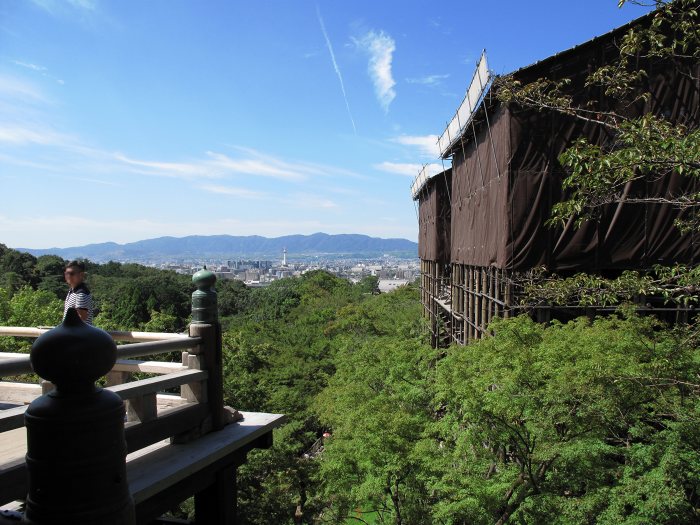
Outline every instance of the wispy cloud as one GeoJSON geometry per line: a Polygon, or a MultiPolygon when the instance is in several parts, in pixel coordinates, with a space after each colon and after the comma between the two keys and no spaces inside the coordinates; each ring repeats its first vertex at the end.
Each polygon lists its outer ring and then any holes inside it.
{"type": "Polygon", "coordinates": [[[321,15],[319,6],[317,4],[317,16],[328,50],[330,54],[334,69],[338,77],[341,89],[342,95],[344,99],[349,117],[351,121],[354,133],[357,134],[357,131],[354,119],[351,112],[345,88],[341,72],[336,60],[332,45],[327,33],[323,19],[321,15]]]}
{"type": "Polygon", "coordinates": [[[267,177],[291,181],[301,181],[307,179],[307,174],[293,165],[270,157],[266,159],[256,158],[233,158],[221,153],[207,152],[209,159],[208,164],[218,167],[231,172],[249,175],[267,177]]]}
{"type": "Polygon", "coordinates": [[[254,191],[243,188],[237,187],[214,185],[205,185],[200,187],[201,190],[212,193],[223,195],[227,195],[250,199],[258,199],[265,197],[264,193],[254,191]]]}
{"type": "Polygon", "coordinates": [[[53,14],[67,6],[80,10],[92,11],[96,10],[97,4],[97,0],[68,0],[64,1],[58,0],[31,0],[32,3],[51,14],[53,14]]]}
{"type": "Polygon", "coordinates": [[[221,178],[227,175],[236,174],[272,178],[286,181],[299,182],[308,179],[308,173],[293,164],[282,161],[270,156],[266,157],[257,154],[254,150],[244,150],[247,154],[241,157],[232,157],[226,154],[208,151],[204,158],[194,160],[187,162],[158,161],[134,159],[120,153],[114,154],[114,159],[138,169],[139,173],[154,175],[189,179],[206,178],[221,178]]]}
{"type": "MultiPolygon", "coordinates": [[[[374,165],[375,169],[382,171],[401,175],[414,178],[418,175],[423,168],[423,164],[411,163],[397,163],[385,161],[379,164],[374,165]]],[[[429,176],[442,172],[444,168],[439,164],[434,163],[426,165],[429,176]]]]}
{"type": "Polygon", "coordinates": [[[7,99],[11,99],[17,102],[26,103],[48,103],[48,98],[33,84],[12,76],[0,75],[0,97],[7,99]]]}
{"type": "Polygon", "coordinates": [[[84,182],[91,184],[95,184],[113,187],[123,187],[123,185],[119,183],[112,181],[108,181],[101,179],[90,178],[84,177],[72,177],[72,179],[77,181],[84,182]]]}
{"type": "Polygon", "coordinates": [[[72,5],[73,7],[92,11],[96,9],[97,5],[97,0],[68,0],[68,3],[72,5]]]}
{"type": "Polygon", "coordinates": [[[434,135],[416,136],[402,135],[391,140],[392,141],[403,145],[416,147],[423,155],[428,156],[432,158],[436,158],[440,156],[438,145],[437,147],[438,136],[434,135]]]}
{"type": "Polygon", "coordinates": [[[134,159],[120,153],[114,153],[114,159],[130,166],[141,168],[140,173],[184,178],[203,177],[212,177],[216,175],[205,166],[199,163],[175,162],[150,161],[134,159]]]}
{"type": "Polygon", "coordinates": [[[49,78],[53,80],[62,85],[66,84],[63,80],[49,73],[47,67],[32,63],[16,60],[14,60],[13,63],[18,66],[38,73],[45,77],[49,78]]]}
{"type": "Polygon", "coordinates": [[[421,77],[411,78],[407,78],[406,82],[410,84],[416,84],[428,86],[433,87],[441,85],[443,80],[449,78],[450,74],[435,74],[421,77]]]}
{"type": "Polygon", "coordinates": [[[295,193],[291,199],[283,199],[284,202],[289,205],[297,208],[308,209],[324,209],[326,210],[338,208],[338,205],[332,200],[315,195],[303,193],[295,193]]]}
{"type": "Polygon", "coordinates": [[[8,144],[17,145],[37,144],[42,145],[52,145],[67,144],[71,139],[67,136],[51,130],[17,125],[0,125],[0,144],[4,143],[8,144]]]}
{"type": "Polygon", "coordinates": [[[31,69],[31,70],[40,72],[47,71],[47,68],[43,66],[35,65],[37,64],[28,63],[16,60],[13,61],[14,64],[27,69],[31,69]]]}
{"type": "Polygon", "coordinates": [[[380,104],[386,113],[388,112],[389,106],[396,96],[394,88],[396,83],[392,75],[392,68],[393,54],[396,48],[394,39],[382,31],[378,33],[370,31],[362,37],[358,39],[354,39],[355,44],[369,55],[368,71],[374,85],[375,93],[380,104]]]}

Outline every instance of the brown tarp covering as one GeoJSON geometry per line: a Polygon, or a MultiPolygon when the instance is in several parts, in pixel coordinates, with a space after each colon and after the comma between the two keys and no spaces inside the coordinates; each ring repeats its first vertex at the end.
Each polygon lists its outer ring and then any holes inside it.
{"type": "MultiPolygon", "coordinates": [[[[557,158],[578,137],[585,137],[594,144],[608,144],[613,139],[608,130],[600,126],[550,111],[541,112],[492,104],[488,110],[489,126],[482,115],[475,132],[470,127],[453,150],[451,245],[452,262],[517,270],[523,270],[542,265],[557,271],[585,271],[633,268],[646,268],[657,263],[693,263],[700,259],[700,245],[693,234],[682,235],[673,223],[683,214],[671,205],[620,202],[603,207],[599,221],[590,221],[577,228],[572,224],[557,228],[545,227],[545,221],[550,217],[552,204],[565,198],[561,186],[565,173],[557,158]]],[[[700,123],[698,82],[675,72],[675,67],[658,62],[652,67],[644,90],[652,93],[651,99],[630,110],[632,115],[651,113],[664,116],[672,121],[696,126],[700,123]]],[[[592,62],[601,64],[611,52],[610,42],[593,43],[587,47],[583,46],[521,71],[520,78],[525,81],[546,77],[571,77],[574,99],[580,102],[590,99],[605,101],[596,88],[584,88],[583,84],[592,62]]],[[[652,182],[636,182],[627,185],[625,197],[672,197],[694,188],[694,181],[678,175],[671,175],[652,182]]],[[[695,66],[695,78],[700,74],[700,67],[695,66]]]]}
{"type": "Polygon", "coordinates": [[[422,190],[419,196],[419,255],[420,259],[436,261],[447,264],[450,260],[450,223],[451,209],[450,202],[451,168],[431,178],[422,190]]]}
{"type": "Polygon", "coordinates": [[[509,146],[509,111],[501,106],[490,118],[491,134],[484,126],[476,135],[476,140],[464,141],[453,154],[452,201],[452,262],[482,266],[501,266],[507,259],[505,240],[509,233],[507,218],[509,146]]]}

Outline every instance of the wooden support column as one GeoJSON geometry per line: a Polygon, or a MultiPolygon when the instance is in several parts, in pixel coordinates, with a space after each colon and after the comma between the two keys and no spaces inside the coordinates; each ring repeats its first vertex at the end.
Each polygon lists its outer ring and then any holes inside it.
{"type": "Polygon", "coordinates": [[[487,321],[489,289],[488,284],[488,279],[487,272],[486,268],[481,268],[480,272],[481,278],[481,288],[482,292],[481,303],[481,321],[480,325],[481,329],[481,336],[483,337],[486,332],[487,321]]]}
{"type": "Polygon", "coordinates": [[[474,339],[479,339],[480,337],[479,327],[480,323],[480,315],[481,307],[480,303],[481,285],[480,273],[478,268],[474,267],[473,269],[474,291],[474,300],[473,323],[473,329],[474,339]]]}
{"type": "Polygon", "coordinates": [[[512,289],[510,275],[508,275],[506,270],[503,271],[504,291],[504,301],[505,305],[504,317],[509,319],[512,315],[511,311],[512,303],[512,289]]]}
{"type": "Polygon", "coordinates": [[[197,349],[191,349],[190,353],[201,356],[199,361],[209,373],[206,390],[206,398],[211,411],[212,430],[221,430],[225,424],[223,394],[222,334],[218,316],[217,294],[213,287],[216,281],[216,276],[205,267],[193,275],[192,279],[197,289],[192,295],[192,322],[190,326],[190,337],[201,337],[202,341],[197,349]]]}
{"type": "Polygon", "coordinates": [[[203,490],[195,494],[195,525],[235,525],[237,521],[237,504],[236,465],[232,465],[217,472],[213,483],[203,490]]]}
{"type": "Polygon", "coordinates": [[[500,278],[501,270],[495,268],[494,275],[494,316],[498,317],[501,310],[501,306],[498,302],[502,301],[501,291],[500,286],[501,288],[501,283],[500,278]]]}
{"type": "Polygon", "coordinates": [[[127,412],[127,420],[130,422],[137,421],[144,423],[156,419],[157,415],[157,398],[155,393],[150,394],[146,394],[140,397],[128,400],[126,404],[127,412]]]}
{"type": "MultiPolygon", "coordinates": [[[[206,384],[206,398],[211,408],[212,430],[218,430],[224,427],[223,406],[223,389],[221,331],[220,326],[205,324],[190,324],[190,337],[202,337],[202,342],[200,347],[204,365],[203,368],[207,370],[209,374],[206,384]]],[[[196,388],[188,387],[193,398],[197,398],[196,388]]]]}
{"type": "Polygon", "coordinates": [[[129,372],[117,371],[111,371],[106,374],[106,386],[114,386],[124,384],[128,382],[131,374],[129,372]]]}

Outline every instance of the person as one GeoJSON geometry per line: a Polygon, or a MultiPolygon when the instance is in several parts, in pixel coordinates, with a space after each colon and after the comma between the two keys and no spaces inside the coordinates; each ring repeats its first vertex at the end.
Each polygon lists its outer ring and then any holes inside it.
{"type": "Polygon", "coordinates": [[[85,284],[85,265],[82,261],[73,260],[66,265],[64,271],[64,277],[66,282],[70,287],[65,301],[64,310],[64,320],[69,308],[75,308],[81,319],[88,324],[92,324],[93,320],[93,302],[91,293],[85,284]]]}

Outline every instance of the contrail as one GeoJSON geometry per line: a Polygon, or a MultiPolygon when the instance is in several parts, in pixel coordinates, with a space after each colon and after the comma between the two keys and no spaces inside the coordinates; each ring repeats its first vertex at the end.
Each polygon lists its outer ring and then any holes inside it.
{"type": "Polygon", "coordinates": [[[326,31],[325,26],[317,3],[317,15],[321,28],[324,37],[331,57],[334,68],[339,80],[342,93],[352,125],[355,135],[357,135],[357,132],[355,124],[348,101],[341,72],[336,61],[332,45],[326,31]]]}

